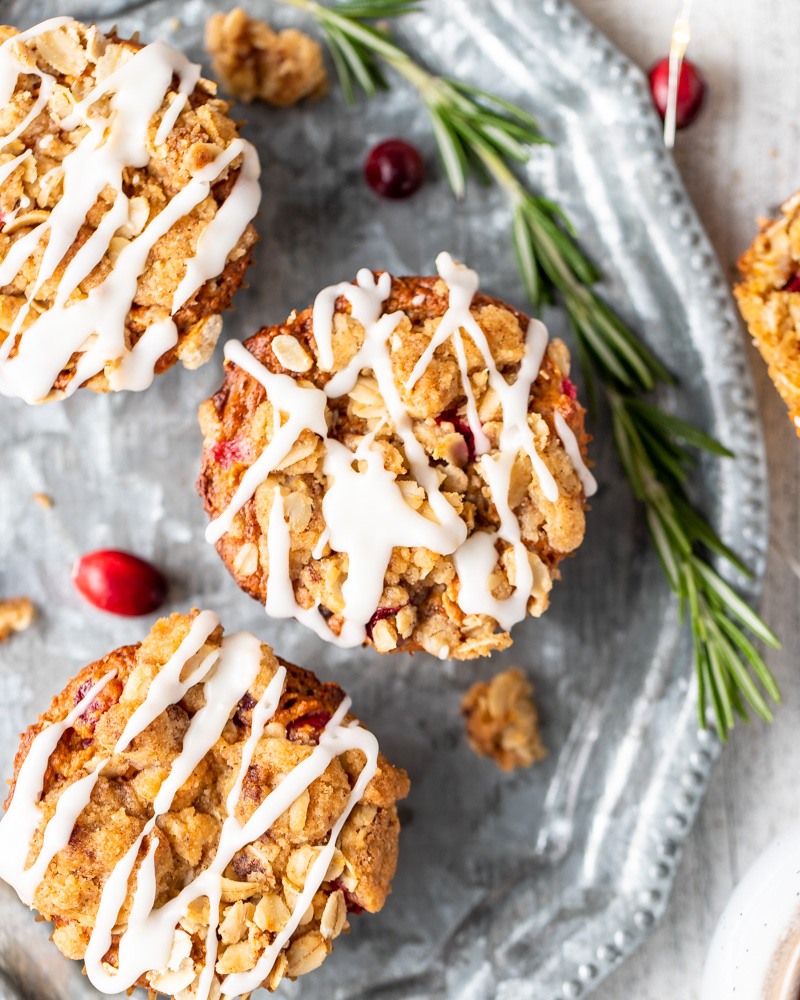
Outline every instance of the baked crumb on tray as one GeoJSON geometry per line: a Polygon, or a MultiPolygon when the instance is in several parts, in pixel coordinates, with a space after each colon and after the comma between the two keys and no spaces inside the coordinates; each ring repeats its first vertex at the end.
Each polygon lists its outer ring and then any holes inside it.
{"type": "Polygon", "coordinates": [[[528,767],[544,758],[548,754],[541,741],[537,711],[532,695],[532,688],[520,668],[510,668],[494,676],[489,682],[477,682],[464,694],[461,709],[465,718],[467,739],[476,754],[491,758],[502,771],[509,771],[522,767],[528,767]]]}
{"type": "Polygon", "coordinates": [[[277,106],[289,106],[306,97],[319,98],[327,91],[327,76],[319,44],[304,33],[293,28],[276,31],[265,21],[249,17],[241,8],[237,7],[227,14],[215,13],[207,22],[205,36],[206,49],[212,57],[212,69],[227,93],[246,103],[258,99],[277,106]]]}

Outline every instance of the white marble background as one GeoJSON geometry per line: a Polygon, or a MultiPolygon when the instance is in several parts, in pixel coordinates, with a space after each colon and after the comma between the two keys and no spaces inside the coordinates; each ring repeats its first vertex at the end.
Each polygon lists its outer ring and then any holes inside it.
{"type": "MultiPolygon", "coordinates": [[[[784,701],[772,726],[759,722],[736,732],[718,765],[682,861],[666,917],[651,938],[594,996],[599,1000],[698,1000],[704,957],[714,926],[737,881],[773,836],[800,812],[800,785],[794,739],[800,729],[800,626],[797,607],[800,594],[800,445],[756,351],[751,351],[766,439],[771,489],[771,545],[762,613],[783,639],[783,649],[766,657],[783,690],[784,701]]],[[[767,214],[800,185],[800,120],[797,115],[800,74],[797,45],[800,34],[800,0],[695,0],[689,56],[700,66],[709,85],[708,105],[694,126],[678,134],[675,159],[727,274],[734,281],[736,258],[755,235],[754,217],[767,214]]],[[[678,0],[572,0],[614,43],[645,69],[666,53],[678,0]]]]}

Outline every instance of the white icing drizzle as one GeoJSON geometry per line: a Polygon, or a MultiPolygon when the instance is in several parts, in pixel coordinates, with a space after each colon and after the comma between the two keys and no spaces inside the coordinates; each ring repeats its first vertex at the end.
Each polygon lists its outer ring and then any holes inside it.
{"type": "Polygon", "coordinates": [[[30,149],[24,151],[24,153],[20,154],[0,167],[0,184],[6,181],[16,168],[29,157],[33,155],[30,149]]]}
{"type": "MultiPolygon", "coordinates": [[[[131,988],[144,974],[166,968],[176,928],[191,902],[207,896],[211,921],[207,932],[205,962],[198,975],[196,1000],[208,1000],[217,956],[217,929],[223,874],[237,852],[260,837],[327,768],[332,760],[351,748],[363,751],[366,761],[343,810],[305,879],[305,885],[286,923],[250,972],[227,975],[221,985],[223,995],[234,996],[256,989],[268,976],[281,949],[288,942],[326,876],[341,830],[377,770],[378,746],[375,736],[345,718],[351,703],[346,697],[321,733],[317,746],[269,793],[243,827],[234,813],[257,744],[278,707],[286,678],[286,667],[280,666],[252,711],[251,731],[245,743],[239,768],[226,802],[227,810],[216,853],[209,866],[167,903],[156,909],[155,851],[159,842],[156,820],[170,809],[175,794],[221,736],[222,730],[259,673],[262,657],[261,641],[246,632],[224,637],[220,648],[202,657],[201,649],[220,622],[213,612],[205,611],[196,617],[180,646],[151,682],[144,702],[134,711],[113,751],[123,754],[137,735],[198,682],[204,685],[205,704],[192,718],[181,749],[153,803],[153,815],[124,856],[116,864],[104,886],[85,960],[88,977],[99,991],[110,994],[131,988]],[[129,883],[143,844],[147,848],[138,869],[126,928],[120,938],[116,971],[103,961],[128,892],[129,883]]],[[[45,830],[42,850],[31,868],[23,869],[31,841],[42,818],[38,802],[49,757],[63,734],[113,675],[113,671],[94,686],[63,722],[49,726],[34,740],[19,773],[12,806],[0,824],[0,874],[29,905],[51,859],[68,841],[81,810],[85,807],[107,759],[64,791],[45,830]]]]}
{"type": "Polygon", "coordinates": [[[598,486],[596,479],[587,467],[584,461],[575,435],[560,412],[556,409],[555,416],[555,428],[567,454],[582,484],[586,497],[591,497],[597,492],[598,486]]]}
{"type": "MultiPolygon", "coordinates": [[[[94,88],[60,124],[65,131],[86,126],[86,134],[64,161],[63,195],[47,220],[13,243],[0,266],[0,284],[9,284],[48,234],[48,242],[33,286],[0,350],[0,393],[34,402],[44,398],[75,352],[84,351],[64,392],[70,396],[82,383],[110,366],[109,379],[113,389],[142,390],[151,383],[156,360],[177,343],[178,333],[172,318],[151,325],[132,350],[127,346],[125,322],[150,252],[157,240],[208,196],[211,186],[238,156],[243,164],[228,198],[205,229],[171,302],[173,316],[205,282],[220,273],[260,202],[258,157],[252,145],[237,137],[226,150],[192,176],[187,184],[120,253],[106,278],[75,303],[67,301],[107,253],[112,238],[129,222],[129,200],[123,190],[123,168],[146,166],[152,154],[147,130],[169,94],[174,74],[179,86],[156,131],[155,146],[163,144],[199,78],[200,67],[159,40],[141,49],[94,88]],[[34,297],[64,258],[100,193],[111,188],[113,204],[64,271],[53,304],[23,331],[34,297]],[[108,118],[90,114],[90,110],[104,94],[111,94],[108,118]],[[21,330],[16,356],[8,357],[21,330]]],[[[21,133],[45,105],[56,79],[46,73],[28,68],[16,57],[16,44],[71,22],[71,18],[55,18],[10,39],[0,46],[0,104],[10,101],[19,74],[33,72],[40,77],[40,95],[26,122],[0,141],[0,149],[21,133]]],[[[9,175],[0,173],[0,183],[9,175]]]]}
{"type": "MultiPolygon", "coordinates": [[[[322,437],[325,447],[323,470],[328,483],[321,506],[326,528],[313,553],[315,558],[323,557],[327,546],[348,556],[347,577],[342,587],[343,625],[338,637],[326,626],[316,606],[305,610],[296,603],[290,572],[290,538],[280,487],[275,487],[267,534],[269,557],[266,610],[273,618],[295,617],[329,641],[348,648],[362,644],[383,592],[385,575],[394,547],[422,547],[453,558],[460,581],[459,605],[466,614],[490,614],[506,630],[525,617],[534,577],[518,521],[508,502],[513,464],[520,453],[527,454],[546,500],[555,503],[559,496],[555,479],[539,454],[528,418],[529,392],[540,371],[548,339],[546,328],[536,319],[529,320],[523,355],[515,381],[510,384],[497,368],[487,338],[469,310],[478,287],[478,275],[442,252],[435,263],[449,290],[449,303],[432,339],[405,383],[410,391],[428,367],[437,348],[452,338],[479,464],[501,522],[496,532],[478,531],[468,538],[466,525],[440,490],[439,478],[415,434],[411,420],[395,383],[388,346],[405,314],[399,312],[380,314],[391,289],[391,276],[385,272],[376,279],[368,269],[359,270],[355,284],[341,283],[322,290],[314,300],[312,323],[321,369],[330,371],[334,364],[333,333],[335,302],[342,295],[350,302],[352,315],[364,328],[364,342],[350,363],[332,377],[324,388],[301,387],[291,377],[271,372],[236,341],[225,345],[225,356],[262,385],[273,410],[287,416],[262,453],[245,474],[226,509],[207,527],[206,539],[215,544],[231,527],[235,516],[286,457],[305,429],[322,437]],[[401,441],[411,475],[424,489],[434,517],[426,517],[407,504],[393,474],[384,467],[382,454],[375,444],[376,428],[362,439],[354,453],[329,435],[325,417],[328,401],[348,394],[364,370],[372,372],[394,428],[401,441]],[[491,445],[481,425],[468,373],[463,334],[468,334],[484,358],[490,386],[497,393],[504,417],[497,454],[488,455],[491,445]],[[500,542],[513,549],[513,593],[502,601],[493,596],[488,583],[498,561],[500,542]]],[[[575,435],[558,433],[589,494],[593,480],[582,460],[575,435]]]]}
{"type": "MultiPolygon", "coordinates": [[[[13,799],[0,824],[0,876],[16,890],[22,901],[30,905],[38,880],[33,885],[24,868],[32,840],[42,818],[42,812],[39,804],[43,779],[50,757],[62,736],[87,709],[93,699],[115,675],[114,670],[95,683],[62,722],[52,724],[39,733],[32,743],[17,776],[13,799]]],[[[51,857],[68,843],[74,824],[74,817],[71,823],[65,806],[59,814],[58,810],[48,826],[52,826],[52,833],[43,846],[41,854],[47,851],[51,857]]]]}

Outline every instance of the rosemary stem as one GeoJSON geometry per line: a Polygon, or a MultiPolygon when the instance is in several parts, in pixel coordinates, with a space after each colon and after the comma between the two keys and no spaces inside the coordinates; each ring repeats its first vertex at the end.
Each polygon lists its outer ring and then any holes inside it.
{"type": "Polygon", "coordinates": [[[529,164],[531,148],[546,141],[532,115],[507,100],[465,83],[433,74],[395,44],[381,23],[420,8],[415,0],[345,0],[332,7],[316,0],[277,0],[311,16],[323,31],[347,102],[352,103],[359,88],[370,97],[387,86],[380,68],[387,65],[418,92],[428,114],[446,176],[455,197],[462,198],[470,175],[496,184],[506,194],[511,212],[511,239],[526,292],[536,309],[556,292],[564,307],[582,359],[591,401],[600,382],[610,406],[613,436],[624,473],[636,498],[644,504],[648,529],[666,577],[679,602],[681,617],[689,612],[699,690],[698,707],[700,725],[704,727],[706,703],[712,706],[720,738],[724,741],[736,715],[746,718],[746,702],[765,720],[772,716],[757,681],[771,700],[780,702],[780,694],[766,663],[746,633],[777,649],[779,642],[770,629],[714,568],[712,555],[747,573],[746,568],[692,503],[684,485],[693,462],[691,448],[722,456],[732,454],[707,434],[642,397],[658,383],[671,384],[674,379],[638,335],[593,290],[601,275],[581,247],[561,206],[531,190],[516,166],[529,164]]]}

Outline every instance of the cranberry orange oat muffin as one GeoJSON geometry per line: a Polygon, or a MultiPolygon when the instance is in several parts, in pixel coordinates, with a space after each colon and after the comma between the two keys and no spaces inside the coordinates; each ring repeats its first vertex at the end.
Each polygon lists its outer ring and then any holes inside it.
{"type": "Polygon", "coordinates": [[[224,636],[216,614],[196,611],[159,620],[142,644],[120,648],[82,670],[22,737],[0,834],[0,873],[26,902],[54,923],[53,940],[66,957],[84,960],[89,979],[100,991],[116,993],[137,985],[185,1000],[244,994],[314,970],[332,950],[332,940],[347,928],[348,912],[382,908],[396,865],[399,827],[395,802],[408,793],[408,779],[379,753],[377,740],[348,713],[350,702],[335,684],[321,684],[312,674],[281,660],[249,633],[224,636]]]}
{"type": "Polygon", "coordinates": [[[768,366],[769,375],[789,408],[790,416],[800,436],[800,191],[782,205],[783,216],[776,221],[763,220],[761,231],[751,246],[740,258],[738,265],[743,279],[734,289],[741,313],[757,346],[768,366]]]}
{"type": "Polygon", "coordinates": [[[292,314],[282,326],[262,329],[247,342],[226,344],[227,368],[223,388],[200,408],[200,420],[205,439],[198,490],[212,519],[207,532],[239,585],[276,617],[293,616],[328,640],[347,647],[369,642],[380,652],[425,650],[440,657],[473,658],[510,645],[509,629],[527,615],[541,615],[561,560],[583,541],[585,499],[596,487],[583,459],[587,437],[569,374],[569,354],[561,340],[549,341],[544,326],[497,300],[477,294],[478,275],[443,254],[437,259],[440,277],[394,278],[386,272],[360,271],[356,284],[344,283],[322,290],[312,309],[292,314]]]}
{"type": "Polygon", "coordinates": [[[200,68],[161,41],[143,45],[60,16],[21,33],[0,26],[0,393],[34,402],[69,395],[84,384],[97,391],[142,389],[179,359],[191,369],[208,360],[221,328],[221,316],[244,277],[256,237],[251,223],[260,199],[258,155],[228,115],[229,105],[215,97],[215,84],[200,78],[200,68]]]}

